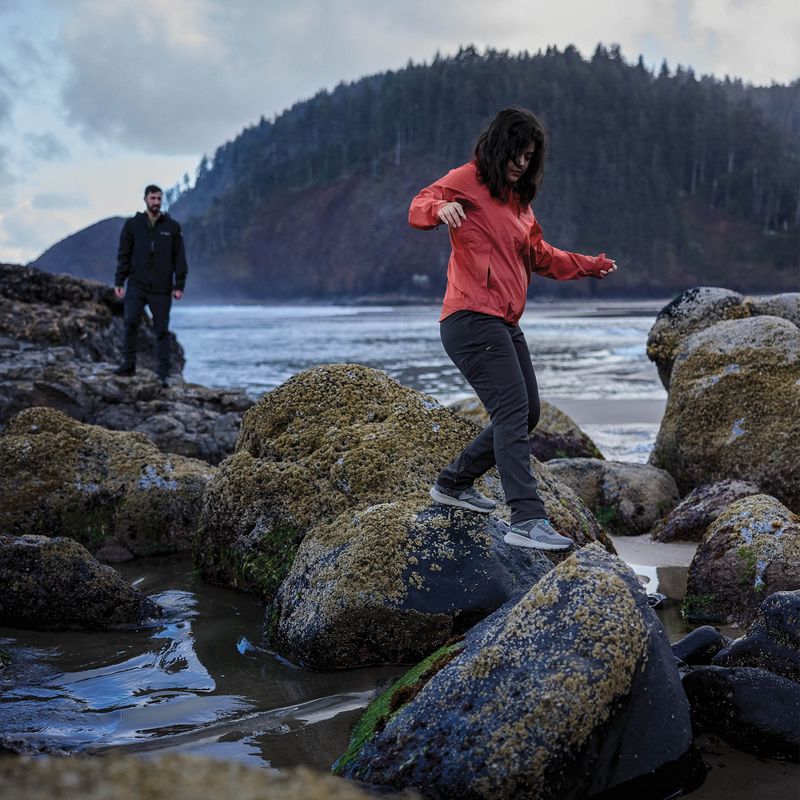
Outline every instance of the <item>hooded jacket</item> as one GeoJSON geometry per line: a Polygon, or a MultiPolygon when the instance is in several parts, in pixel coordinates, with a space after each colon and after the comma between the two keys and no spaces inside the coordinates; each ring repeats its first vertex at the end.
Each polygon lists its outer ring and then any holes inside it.
{"type": "Polygon", "coordinates": [[[140,212],[126,221],[121,232],[115,281],[116,286],[123,286],[127,278],[143,290],[155,293],[169,293],[175,290],[183,291],[188,270],[180,224],[165,213],[161,213],[152,226],[149,221],[148,213],[140,212]]]}
{"type": "Polygon", "coordinates": [[[451,171],[442,178],[419,192],[412,202],[409,211],[409,224],[420,229],[433,229],[442,223],[437,214],[447,202],[458,201],[467,215],[460,228],[448,228],[452,249],[448,266],[447,286],[440,320],[459,310],[477,311],[502,318],[512,325],[517,324],[525,308],[526,296],[532,273],[558,280],[571,280],[589,276],[598,277],[601,270],[610,270],[612,262],[604,255],[588,256],[560,250],[544,241],[542,231],[530,208],[522,208],[513,195],[507,202],[492,197],[486,186],[480,181],[476,162],[472,161],[451,171]]]}

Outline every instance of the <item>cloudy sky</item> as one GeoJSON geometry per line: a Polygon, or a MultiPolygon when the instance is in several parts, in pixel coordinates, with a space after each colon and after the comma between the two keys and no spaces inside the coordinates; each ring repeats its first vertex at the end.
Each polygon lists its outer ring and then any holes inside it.
{"type": "Polygon", "coordinates": [[[375,0],[0,0],[0,262],[28,262],[57,240],[106,216],[131,214],[140,208],[143,185],[152,181],[167,187],[194,171],[200,158],[264,115],[269,118],[323,88],[415,61],[429,61],[435,53],[452,54],[465,44],[518,51],[573,44],[589,56],[598,42],[619,44],[629,62],[642,54],[647,65],[692,66],[698,74],[733,75],[753,84],[786,83],[800,77],[800,4],[794,0],[457,0],[385,2],[375,0]]]}

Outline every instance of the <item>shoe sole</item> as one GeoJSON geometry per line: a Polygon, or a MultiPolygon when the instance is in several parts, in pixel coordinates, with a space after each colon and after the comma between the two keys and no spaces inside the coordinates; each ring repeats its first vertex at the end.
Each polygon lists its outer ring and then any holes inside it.
{"type": "Polygon", "coordinates": [[[460,508],[482,514],[488,514],[495,510],[496,506],[485,508],[478,507],[441,493],[432,487],[429,492],[431,498],[438,503],[444,505],[460,508]]]}
{"type": "Polygon", "coordinates": [[[504,534],[504,542],[509,545],[532,549],[549,550],[566,550],[571,548],[573,544],[560,545],[541,542],[537,542],[525,536],[511,532],[504,534]]]}

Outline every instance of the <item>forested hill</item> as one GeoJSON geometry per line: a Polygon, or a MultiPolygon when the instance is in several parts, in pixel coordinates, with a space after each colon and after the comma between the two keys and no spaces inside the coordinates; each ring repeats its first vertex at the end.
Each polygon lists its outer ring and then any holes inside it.
{"type": "Polygon", "coordinates": [[[190,258],[190,290],[195,297],[274,299],[371,295],[434,295],[443,289],[448,248],[446,231],[420,232],[407,227],[407,205],[418,189],[470,158],[477,134],[501,107],[512,104],[528,107],[543,118],[552,139],[544,186],[534,208],[550,243],[589,254],[606,250],[622,267],[610,282],[585,281],[565,286],[535,277],[531,295],[567,290],[573,296],[600,291],[618,295],[663,296],[696,284],[716,284],[743,291],[800,290],[798,227],[800,213],[800,84],[756,88],[664,68],[656,74],[625,61],[616,48],[599,48],[587,61],[573,47],[531,55],[463,50],[456,56],[368,77],[299,103],[270,122],[263,119],[200,163],[195,187],[173,198],[170,212],[183,222],[190,258]]]}

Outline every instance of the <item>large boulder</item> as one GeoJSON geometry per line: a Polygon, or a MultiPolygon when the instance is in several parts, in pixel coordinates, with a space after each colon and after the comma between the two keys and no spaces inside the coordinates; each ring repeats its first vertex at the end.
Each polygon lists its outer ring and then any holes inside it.
{"type": "Polygon", "coordinates": [[[592,511],[597,519],[609,532],[619,535],[639,535],[649,531],[658,520],[678,503],[679,495],[675,481],[669,473],[649,465],[584,458],[571,458],[548,462],[548,469],[556,479],[570,487],[592,511]]]}
{"type": "Polygon", "coordinates": [[[518,602],[508,604],[467,633],[462,649],[454,644],[436,654],[371,705],[355,729],[350,748],[334,768],[345,776],[392,787],[422,787],[429,798],[498,798],[583,798],[614,789],[623,793],[631,780],[639,779],[637,796],[665,796],[650,794],[647,779],[658,773],[662,789],[676,790],[688,778],[687,767],[692,761],[690,713],[667,638],[631,570],[596,544],[581,549],[553,569],[518,602]]]}
{"type": "Polygon", "coordinates": [[[683,678],[683,686],[691,705],[693,722],[697,730],[714,732],[738,749],[761,756],[797,762],[800,758],[800,684],[764,670],[747,667],[728,668],[716,666],[702,666],[688,672],[683,678]]]}
{"type": "Polygon", "coordinates": [[[768,597],[762,604],[746,635],[729,643],[715,654],[711,663],[725,667],[744,666],[764,669],[800,683],[800,589],[793,591],[777,592],[768,597]]]}
{"type": "Polygon", "coordinates": [[[696,487],[671,511],[663,518],[657,522],[652,531],[653,540],[664,542],[678,540],[701,541],[708,527],[728,505],[745,497],[762,493],[756,484],[745,481],[729,479],[696,487]]]}
{"type": "MultiPolygon", "coordinates": [[[[217,800],[226,797],[234,797],[239,800],[369,800],[373,795],[347,781],[302,767],[279,772],[253,768],[234,761],[169,754],[154,759],[115,755],[98,758],[0,758],[0,795],[28,800],[53,800],[57,798],[74,798],[84,800],[217,800]]],[[[418,795],[403,795],[404,800],[415,800],[418,795]]]]}
{"type": "MultiPolygon", "coordinates": [[[[562,458],[578,458],[582,457],[602,459],[603,455],[594,443],[567,414],[546,401],[541,401],[540,419],[536,427],[530,434],[530,453],[541,462],[562,458]]],[[[474,397],[455,402],[450,407],[454,411],[484,428],[490,422],[488,413],[478,398],[474,397]]]]}
{"type": "Polygon", "coordinates": [[[707,624],[694,629],[684,637],[672,645],[672,651],[676,658],[685,665],[690,666],[705,665],[710,664],[718,653],[731,643],[731,640],[717,629],[707,624]]]}
{"type": "Polygon", "coordinates": [[[419,660],[512,598],[524,593],[553,566],[542,552],[510,547],[502,542],[507,526],[492,517],[430,504],[427,495],[414,497],[372,506],[360,511],[345,513],[331,523],[314,528],[303,540],[290,572],[281,585],[272,606],[272,646],[311,667],[322,668],[355,666],[376,663],[411,663],[419,660]]]}
{"type": "Polygon", "coordinates": [[[732,478],[751,481],[795,510],[800,510],[800,329],[790,321],[770,316],[760,316],[740,320],[721,322],[689,336],[675,361],[666,409],[650,460],[651,464],[667,470],[674,476],[682,493],[702,484],[732,478]]]}
{"type": "Polygon", "coordinates": [[[65,535],[80,542],[104,561],[134,557],[189,550],[200,509],[203,490],[216,469],[202,461],[162,453],[144,434],[118,432],[80,423],[51,408],[31,408],[14,417],[0,436],[0,533],[65,535]]]}
{"type": "Polygon", "coordinates": [[[66,276],[56,276],[33,269],[0,265],[0,427],[16,414],[32,406],[54,407],[80,421],[119,430],[142,431],[164,451],[217,463],[233,451],[242,413],[252,403],[243,391],[213,389],[183,382],[178,376],[183,365],[183,352],[171,333],[173,372],[170,388],[163,388],[153,370],[153,332],[149,318],[143,317],[139,340],[139,368],[134,378],[115,377],[114,370],[122,359],[122,306],[110,287],[66,276]]]}
{"type": "Polygon", "coordinates": [[[754,619],[763,600],[774,592],[790,591],[800,588],[800,519],[776,499],[766,495],[755,495],[738,501],[729,506],[708,529],[694,556],[688,571],[686,596],[683,608],[684,616],[691,621],[730,622],[747,625],[754,619]]]}
{"type": "Polygon", "coordinates": [[[27,535],[15,537],[0,534],[0,626],[44,630],[61,630],[74,628],[105,629],[126,625],[139,624],[149,618],[162,616],[160,607],[129,584],[111,567],[99,563],[84,547],[68,538],[27,535]]]}
{"type": "MultiPolygon", "coordinates": [[[[0,337],[21,341],[46,349],[53,347],[69,347],[75,358],[85,361],[122,363],[123,305],[110,285],[65,275],[54,275],[35,268],[0,263],[0,337]]],[[[156,369],[153,349],[155,341],[152,322],[147,315],[142,315],[137,346],[137,361],[143,368],[156,369]]],[[[184,367],[183,351],[173,333],[169,333],[171,370],[178,375],[184,367]]],[[[109,283],[114,275],[109,271],[109,283]]]]}
{"type": "MultiPolygon", "coordinates": [[[[346,511],[399,500],[428,491],[439,472],[480,430],[428,396],[403,386],[384,373],[359,365],[323,365],[300,373],[265,395],[245,415],[235,454],[224,461],[205,492],[195,553],[202,575],[211,582],[252,591],[269,600],[288,571],[300,541],[313,526],[331,521],[346,511]]],[[[567,488],[558,488],[542,466],[534,461],[532,465],[539,479],[546,506],[559,530],[573,531],[579,544],[605,536],[592,516],[567,488]]],[[[498,498],[503,513],[502,490],[494,470],[478,483],[482,490],[498,498]]]]}
{"type": "Polygon", "coordinates": [[[657,366],[664,388],[669,389],[673,362],[685,341],[691,334],[722,321],[764,315],[781,317],[800,327],[800,293],[789,293],[763,297],[749,297],[726,289],[715,287],[697,287],[685,291],[660,311],[649,333],[647,344],[647,355],[657,366]]]}
{"type": "Polygon", "coordinates": [[[79,421],[116,430],[143,432],[163,451],[217,463],[234,450],[243,411],[253,403],[239,390],[214,389],[174,379],[168,388],[163,388],[155,372],[140,368],[134,378],[122,378],[114,375],[113,364],[76,360],[69,347],[35,348],[15,342],[0,342],[0,420],[5,421],[26,408],[40,406],[56,408],[79,421]]]}

